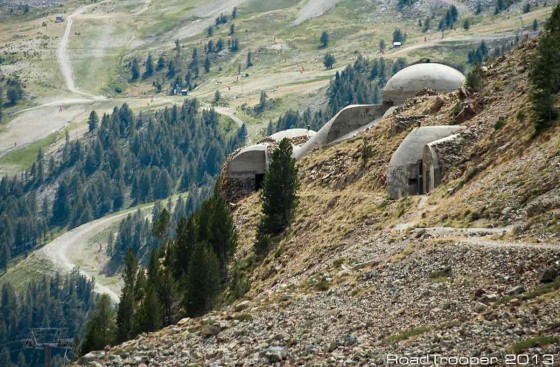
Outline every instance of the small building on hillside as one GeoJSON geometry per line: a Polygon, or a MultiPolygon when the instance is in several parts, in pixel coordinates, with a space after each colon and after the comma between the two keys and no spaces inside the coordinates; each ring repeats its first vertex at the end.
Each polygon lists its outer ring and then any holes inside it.
{"type": "Polygon", "coordinates": [[[64,18],[62,14],[59,14],[55,16],[55,23],[62,23],[64,20],[64,18]]]}
{"type": "Polygon", "coordinates": [[[308,129],[288,129],[276,133],[264,139],[258,143],[241,149],[229,156],[224,164],[222,171],[222,178],[221,187],[223,195],[228,201],[233,202],[240,198],[260,189],[262,186],[268,167],[270,159],[270,155],[275,148],[283,139],[287,138],[292,144],[294,151],[316,134],[315,131],[308,129]]]}
{"type": "Polygon", "coordinates": [[[466,127],[460,126],[427,126],[413,129],[402,142],[392,156],[389,165],[387,176],[387,192],[391,198],[396,199],[407,196],[422,194],[424,193],[424,176],[425,168],[423,162],[424,148],[428,144],[455,134],[466,127]]]}
{"type": "Polygon", "coordinates": [[[425,145],[422,158],[423,168],[422,179],[423,177],[423,192],[427,193],[433,190],[440,185],[444,176],[454,167],[461,158],[464,146],[466,141],[461,132],[432,142],[425,145]]]}
{"type": "Polygon", "coordinates": [[[402,46],[402,42],[393,42],[393,48],[400,48],[402,46]]]}

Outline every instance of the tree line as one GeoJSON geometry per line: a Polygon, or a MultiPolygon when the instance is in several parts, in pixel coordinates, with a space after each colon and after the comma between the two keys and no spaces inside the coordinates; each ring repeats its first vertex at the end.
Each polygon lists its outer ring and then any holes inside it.
{"type": "MultiPolygon", "coordinates": [[[[4,284],[0,292],[0,365],[7,367],[15,366],[22,367],[43,367],[44,356],[42,350],[24,349],[22,341],[28,336],[31,328],[38,328],[57,327],[66,328],[65,337],[75,338],[75,350],[85,330],[84,326],[95,301],[95,297],[93,293],[93,282],[80,275],[77,268],[68,275],[64,276],[57,274],[52,277],[43,276],[39,279],[32,281],[17,293],[13,286],[9,284],[4,284]]],[[[53,349],[53,360],[56,365],[62,365],[62,352],[53,349]]]]}
{"type": "MultiPolygon", "coordinates": [[[[135,248],[130,246],[124,257],[124,283],[118,308],[113,315],[106,301],[100,304],[94,314],[106,316],[95,317],[89,322],[82,352],[103,348],[107,344],[118,343],[131,339],[140,333],[154,331],[171,324],[185,316],[195,316],[202,315],[213,307],[219,294],[226,288],[229,277],[228,266],[237,246],[237,234],[231,213],[227,204],[219,195],[215,195],[202,203],[199,209],[193,212],[189,217],[181,216],[175,226],[174,234],[170,235],[174,226],[172,218],[180,212],[172,214],[165,208],[159,208],[148,227],[157,245],[151,249],[146,267],[140,266],[135,248]]],[[[141,228],[132,229],[133,236],[141,228]]]]}
{"type": "Polygon", "coordinates": [[[99,119],[94,111],[89,118],[90,132],[85,139],[70,141],[67,136],[65,145],[58,154],[54,154],[47,160],[41,150],[30,169],[18,176],[1,178],[0,183],[0,267],[6,269],[9,259],[30,251],[38,244],[44,242],[48,231],[66,227],[71,228],[129,206],[165,198],[178,191],[195,190],[198,186],[212,185],[226,156],[244,143],[246,130],[233,128],[223,128],[218,114],[213,110],[200,110],[197,100],[186,100],[183,104],[152,113],[141,113],[137,115],[125,104],[99,119]],[[45,188],[54,189],[54,197],[45,194],[45,188]]]}

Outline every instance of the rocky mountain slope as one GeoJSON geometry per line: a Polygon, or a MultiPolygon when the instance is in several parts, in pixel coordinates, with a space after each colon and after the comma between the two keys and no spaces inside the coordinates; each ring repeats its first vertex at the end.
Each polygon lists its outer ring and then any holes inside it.
{"type": "Polygon", "coordinates": [[[235,215],[242,243],[236,257],[235,270],[249,278],[252,286],[244,297],[201,318],[181,320],[177,325],[140,337],[103,352],[92,352],[78,363],[93,366],[180,366],[223,365],[254,366],[272,363],[279,365],[384,365],[388,354],[420,356],[430,353],[451,356],[496,358],[496,365],[504,365],[509,353],[522,353],[560,362],[560,277],[560,124],[534,137],[533,120],[528,98],[528,64],[536,44],[531,40],[486,68],[482,90],[474,94],[464,90],[441,96],[428,91],[412,99],[378,125],[344,143],[317,151],[299,163],[301,180],[300,203],[295,222],[263,261],[257,261],[252,248],[260,208],[258,194],[249,197],[236,204],[235,215]],[[457,124],[467,126],[467,144],[456,152],[443,179],[443,184],[428,195],[389,200],[385,192],[386,172],[391,155],[412,128],[419,123],[423,126],[457,124]]]}

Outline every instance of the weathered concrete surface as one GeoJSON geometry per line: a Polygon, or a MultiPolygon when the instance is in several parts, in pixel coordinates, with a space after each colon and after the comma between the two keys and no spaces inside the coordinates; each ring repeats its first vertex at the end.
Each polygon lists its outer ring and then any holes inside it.
{"type": "Polygon", "coordinates": [[[453,91],[459,88],[464,84],[465,78],[463,74],[454,68],[442,64],[434,63],[420,63],[405,68],[400,71],[390,78],[383,90],[383,101],[387,102],[391,102],[395,105],[402,104],[405,99],[415,96],[420,91],[424,89],[430,89],[439,92],[448,92],[453,91]]]}
{"type": "Polygon", "coordinates": [[[228,175],[232,177],[242,177],[248,175],[264,174],[266,171],[268,163],[268,157],[267,150],[269,144],[265,143],[250,146],[242,149],[233,157],[228,167],[228,175]]]}
{"type": "Polygon", "coordinates": [[[438,186],[439,186],[445,173],[454,165],[459,158],[465,143],[465,141],[461,135],[462,134],[455,134],[448,137],[434,141],[425,145],[422,159],[423,163],[423,184],[423,192],[426,193],[432,191],[438,186]]]}
{"type": "Polygon", "coordinates": [[[295,128],[291,129],[283,130],[269,136],[269,138],[275,140],[273,141],[279,142],[283,139],[286,138],[291,139],[305,136],[310,137],[314,136],[317,133],[314,131],[309,129],[299,128],[295,128]]]}
{"type": "Polygon", "coordinates": [[[415,128],[402,142],[399,147],[393,154],[389,164],[387,179],[387,190],[390,197],[395,199],[406,196],[419,194],[419,184],[418,180],[422,167],[421,163],[425,145],[435,141],[452,135],[466,127],[460,126],[427,126],[423,127],[415,128]]]}
{"type": "Polygon", "coordinates": [[[293,152],[296,159],[300,159],[310,153],[313,149],[325,146],[344,137],[352,137],[352,133],[369,124],[382,117],[385,112],[391,105],[381,104],[383,105],[350,105],[343,109],[328,122],[305,144],[300,148],[293,152]]]}

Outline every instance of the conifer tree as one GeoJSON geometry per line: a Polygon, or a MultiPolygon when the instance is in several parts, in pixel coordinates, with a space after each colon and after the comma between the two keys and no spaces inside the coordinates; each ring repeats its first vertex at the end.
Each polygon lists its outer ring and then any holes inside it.
{"type": "Polygon", "coordinates": [[[100,350],[112,343],[114,339],[115,323],[113,311],[110,298],[107,294],[103,294],[99,298],[95,306],[94,315],[87,323],[86,332],[82,346],[81,355],[85,354],[93,350],[100,350]]]}
{"type": "Polygon", "coordinates": [[[273,151],[268,171],[265,177],[261,194],[263,204],[262,209],[262,215],[258,230],[260,236],[267,235],[276,235],[283,231],[290,223],[295,213],[298,201],[297,192],[298,187],[297,168],[295,159],[292,156],[292,146],[288,139],[283,139],[280,143],[277,149],[273,151]]]}
{"type": "Polygon", "coordinates": [[[7,271],[10,258],[10,250],[8,245],[5,241],[0,244],[0,269],[6,271],[7,271]]]}
{"type": "Polygon", "coordinates": [[[209,242],[212,246],[218,258],[220,264],[222,279],[226,282],[228,277],[227,270],[227,266],[228,260],[230,260],[235,251],[237,243],[237,234],[232,215],[224,199],[220,195],[215,195],[214,199],[212,199],[212,212],[208,226],[212,229],[209,232],[209,242]]]}
{"type": "Polygon", "coordinates": [[[210,58],[207,55],[204,62],[204,69],[206,73],[210,72],[211,64],[210,58]]]}
{"type": "Polygon", "coordinates": [[[535,129],[537,133],[551,126],[553,121],[557,118],[558,112],[555,105],[560,87],[560,5],[556,5],[549,20],[546,24],[544,34],[541,38],[531,68],[530,78],[532,89],[531,97],[533,110],[535,111],[536,115],[535,129]]]}
{"type": "Polygon", "coordinates": [[[96,111],[91,111],[88,120],[89,131],[91,132],[93,131],[98,127],[99,123],[99,119],[97,114],[96,111]]]}
{"type": "Polygon", "coordinates": [[[215,297],[218,293],[220,288],[220,269],[217,257],[212,248],[204,244],[199,244],[194,251],[188,269],[186,285],[187,289],[185,300],[186,311],[189,316],[198,316],[209,310],[212,306],[215,297]]]}
{"type": "Polygon", "coordinates": [[[135,287],[138,264],[136,256],[132,248],[130,248],[125,257],[124,285],[122,290],[116,318],[117,330],[116,341],[119,343],[127,340],[133,337],[133,333],[134,327],[133,318],[136,306],[135,297],[135,287]]]}
{"type": "Polygon", "coordinates": [[[322,48],[326,48],[328,45],[329,40],[329,36],[327,32],[325,31],[323,31],[320,38],[321,46],[322,48]]]}
{"type": "Polygon", "coordinates": [[[253,66],[252,57],[252,52],[250,51],[248,51],[247,56],[247,60],[246,67],[248,68],[253,66]]]}
{"type": "Polygon", "coordinates": [[[145,73],[144,71],[143,77],[146,78],[147,78],[153,75],[154,68],[152,55],[150,54],[149,54],[146,60],[145,73]]]}
{"type": "Polygon", "coordinates": [[[131,66],[131,81],[136,81],[140,76],[140,72],[138,60],[135,57],[132,61],[131,66]]]}

